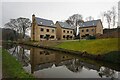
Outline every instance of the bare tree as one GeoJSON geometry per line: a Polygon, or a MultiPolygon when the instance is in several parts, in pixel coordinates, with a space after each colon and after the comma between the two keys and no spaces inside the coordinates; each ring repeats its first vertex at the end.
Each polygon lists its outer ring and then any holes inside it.
{"type": "Polygon", "coordinates": [[[117,17],[116,7],[114,5],[112,8],[112,21],[113,25],[111,26],[115,27],[116,23],[116,15],[117,17]]]}
{"type": "Polygon", "coordinates": [[[104,17],[105,15],[108,25],[109,30],[110,28],[110,27],[112,19],[112,11],[108,10],[109,11],[104,12],[104,17]]]}
{"type": "Polygon", "coordinates": [[[115,71],[111,69],[105,67],[101,67],[99,72],[99,76],[102,77],[104,76],[109,77],[113,80],[114,80],[115,76],[115,71]]]}
{"type": "Polygon", "coordinates": [[[22,38],[26,37],[25,36],[25,34],[28,28],[30,28],[31,24],[31,23],[30,19],[26,18],[19,17],[21,18],[14,19],[10,19],[10,22],[6,23],[5,26],[6,27],[16,31],[17,32],[21,34],[22,38]]]}
{"type": "Polygon", "coordinates": [[[70,20],[66,20],[67,23],[72,26],[73,24],[74,23],[70,20]]]}
{"type": "Polygon", "coordinates": [[[91,16],[87,17],[86,16],[86,21],[90,21],[95,19],[91,16]]]}
{"type": "Polygon", "coordinates": [[[113,5],[112,9],[105,12],[104,13],[104,17],[106,18],[108,25],[109,30],[111,26],[112,24],[113,29],[115,27],[116,23],[116,15],[117,17],[116,7],[114,6],[113,5]]]}
{"type": "Polygon", "coordinates": [[[72,22],[72,25],[77,26],[78,22],[83,21],[82,19],[83,19],[82,15],[80,14],[75,14],[71,16],[67,19],[72,22]]]}
{"type": "Polygon", "coordinates": [[[74,32],[75,37],[76,35],[78,32],[77,33],[78,29],[77,31],[77,25],[82,22],[85,22],[82,20],[83,18],[81,14],[75,14],[71,16],[67,19],[69,20],[66,20],[67,23],[75,27],[74,32]]]}

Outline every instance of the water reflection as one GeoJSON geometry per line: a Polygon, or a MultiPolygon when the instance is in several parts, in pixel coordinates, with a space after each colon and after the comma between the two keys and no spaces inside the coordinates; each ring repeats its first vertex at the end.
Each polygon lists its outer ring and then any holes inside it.
{"type": "Polygon", "coordinates": [[[58,52],[46,50],[38,48],[34,48],[25,46],[14,46],[13,48],[9,49],[9,52],[15,57],[16,57],[17,60],[21,62],[25,70],[31,73],[37,77],[39,78],[44,77],[54,77],[58,78],[63,77],[82,78],[107,78],[105,77],[111,78],[113,79],[118,77],[118,72],[107,67],[104,67],[100,65],[91,64],[86,62],[82,61],[77,57],[72,56],[58,52]],[[40,76],[43,75],[45,76],[40,76]]]}
{"type": "Polygon", "coordinates": [[[30,51],[30,57],[31,61],[30,59],[31,67],[32,74],[34,71],[35,71],[47,68],[52,67],[52,66],[54,63],[56,67],[59,66],[64,65],[69,63],[67,62],[73,58],[65,55],[58,54],[52,51],[46,51],[42,49],[36,48],[31,48],[30,51]]]}

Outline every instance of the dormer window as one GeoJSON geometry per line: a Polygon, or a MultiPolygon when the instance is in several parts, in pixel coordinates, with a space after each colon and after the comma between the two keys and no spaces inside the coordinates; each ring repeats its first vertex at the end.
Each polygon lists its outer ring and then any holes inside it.
{"type": "Polygon", "coordinates": [[[52,23],[51,26],[53,25],[52,23]]]}
{"type": "Polygon", "coordinates": [[[39,23],[42,24],[42,22],[39,23]]]}

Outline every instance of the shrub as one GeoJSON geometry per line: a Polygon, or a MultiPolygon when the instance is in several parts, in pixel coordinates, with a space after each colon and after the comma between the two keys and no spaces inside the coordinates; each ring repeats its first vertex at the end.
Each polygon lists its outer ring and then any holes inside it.
{"type": "Polygon", "coordinates": [[[86,39],[96,39],[96,36],[89,35],[89,37],[88,35],[86,39]]]}

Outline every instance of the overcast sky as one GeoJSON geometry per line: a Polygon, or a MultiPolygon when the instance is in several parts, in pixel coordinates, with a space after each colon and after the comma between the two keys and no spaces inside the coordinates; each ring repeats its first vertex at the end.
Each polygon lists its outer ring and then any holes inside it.
{"type": "MultiPolygon", "coordinates": [[[[2,21],[3,25],[9,21],[11,19],[20,17],[24,17],[32,19],[31,18],[32,14],[35,14],[35,16],[42,18],[53,20],[54,22],[59,21],[63,21],[65,20],[70,16],[74,14],[82,14],[83,16],[84,21],[85,19],[85,18],[89,16],[93,16],[95,20],[96,19],[102,18],[101,17],[101,13],[107,10],[111,9],[112,6],[116,6],[117,8],[118,2],[120,0],[57,0],[59,1],[55,0],[26,0],[26,3],[25,0],[2,0],[2,21]]],[[[103,24],[105,28],[106,26],[105,21],[103,24]]]]}

